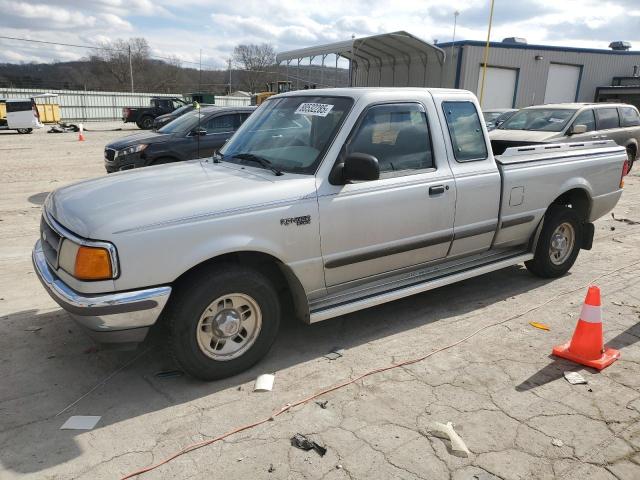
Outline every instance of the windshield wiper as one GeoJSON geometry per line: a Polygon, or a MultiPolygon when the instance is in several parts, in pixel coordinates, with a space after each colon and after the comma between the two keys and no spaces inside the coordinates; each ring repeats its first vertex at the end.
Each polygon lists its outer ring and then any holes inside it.
{"type": "Polygon", "coordinates": [[[277,177],[283,175],[283,172],[273,165],[270,161],[263,157],[250,153],[238,153],[236,154],[230,155],[230,158],[238,158],[236,159],[251,161],[257,163],[263,167],[263,168],[271,170],[277,177]]]}

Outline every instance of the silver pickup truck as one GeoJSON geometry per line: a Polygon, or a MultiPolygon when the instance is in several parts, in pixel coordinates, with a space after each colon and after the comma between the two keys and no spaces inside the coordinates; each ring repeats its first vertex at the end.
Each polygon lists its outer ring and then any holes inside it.
{"type": "Polygon", "coordinates": [[[212,158],[119,173],[60,188],[46,199],[41,224],[41,237],[33,251],[34,266],[48,293],[100,342],[141,342],[154,324],[167,321],[172,354],[185,371],[204,380],[234,375],[263,358],[275,339],[283,311],[292,311],[307,324],[325,320],[523,262],[534,275],[556,278],[569,270],[581,249],[591,249],[594,221],[611,210],[621,196],[626,150],[611,141],[542,145],[507,149],[501,157],[493,156],[476,97],[463,90],[378,88],[297,91],[270,97],[212,158]]]}

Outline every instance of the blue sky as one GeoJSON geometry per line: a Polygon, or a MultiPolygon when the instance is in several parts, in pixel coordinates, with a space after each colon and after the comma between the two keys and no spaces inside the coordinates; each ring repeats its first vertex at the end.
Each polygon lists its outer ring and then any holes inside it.
{"type": "MultiPolygon", "coordinates": [[[[185,61],[196,61],[202,48],[204,64],[219,67],[225,66],[234,46],[240,43],[271,43],[278,51],[349,39],[352,34],[359,36],[398,30],[405,30],[428,41],[451,41],[453,12],[459,10],[457,39],[485,39],[489,0],[424,0],[420,1],[344,0],[303,1],[297,0],[59,0],[0,0],[0,33],[4,35],[69,43],[94,44],[118,38],[146,37],[155,55],[174,55],[185,61]]],[[[511,36],[525,37],[531,43],[606,48],[612,40],[627,40],[640,50],[640,0],[496,0],[492,41],[511,36]]],[[[88,55],[86,50],[63,47],[38,46],[0,39],[0,62],[16,62],[73,60],[88,55]]]]}

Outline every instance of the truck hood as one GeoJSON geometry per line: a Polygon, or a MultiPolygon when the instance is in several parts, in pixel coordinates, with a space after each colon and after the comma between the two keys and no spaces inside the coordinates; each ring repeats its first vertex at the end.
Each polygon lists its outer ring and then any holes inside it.
{"type": "Polygon", "coordinates": [[[174,138],[172,134],[163,134],[155,132],[142,132],[136,134],[130,135],[119,139],[107,144],[105,148],[119,150],[126,148],[133,145],[144,144],[150,144],[166,142],[174,138]]]}
{"type": "Polygon", "coordinates": [[[148,227],[218,213],[231,214],[239,209],[256,207],[275,202],[290,200],[315,194],[315,177],[308,175],[285,174],[276,178],[270,171],[255,167],[223,163],[215,164],[201,159],[126,171],[70,185],[54,191],[47,199],[44,207],[48,214],[73,233],[88,239],[111,241],[116,235],[130,233],[142,227],[148,227]]]}
{"type": "Polygon", "coordinates": [[[513,130],[495,129],[489,132],[489,136],[490,140],[521,142],[542,143],[552,141],[562,137],[562,133],[560,132],[537,131],[525,130],[513,130]]]}

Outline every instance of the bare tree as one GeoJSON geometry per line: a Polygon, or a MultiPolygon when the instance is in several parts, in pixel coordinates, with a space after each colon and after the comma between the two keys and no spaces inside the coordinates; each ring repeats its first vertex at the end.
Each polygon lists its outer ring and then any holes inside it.
{"type": "Polygon", "coordinates": [[[96,56],[92,57],[92,61],[100,62],[105,71],[112,76],[120,87],[125,88],[130,85],[131,81],[130,74],[130,64],[129,55],[131,55],[131,65],[136,83],[141,86],[146,86],[146,68],[149,62],[150,50],[147,40],[143,38],[132,38],[128,40],[118,39],[112,42],[103,43],[96,56]]]}
{"type": "Polygon", "coordinates": [[[265,43],[260,45],[254,44],[242,44],[235,47],[233,54],[233,59],[235,63],[243,72],[241,77],[244,84],[250,92],[255,93],[260,85],[266,82],[269,69],[275,64],[276,54],[272,45],[265,43]]]}

